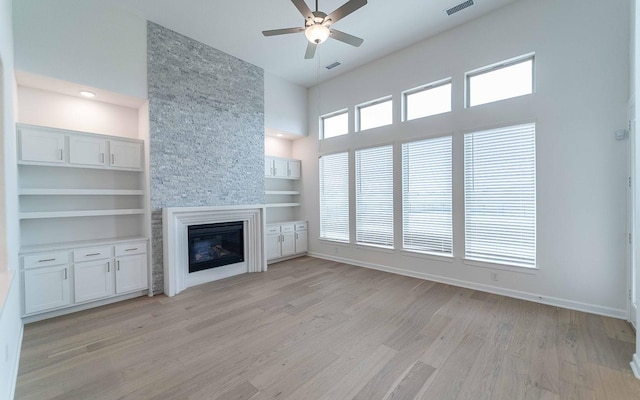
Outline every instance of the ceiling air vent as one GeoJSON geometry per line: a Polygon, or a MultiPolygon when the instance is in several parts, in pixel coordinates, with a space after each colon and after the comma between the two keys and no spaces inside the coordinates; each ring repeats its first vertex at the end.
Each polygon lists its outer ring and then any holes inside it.
{"type": "Polygon", "coordinates": [[[341,63],[336,61],[337,62],[335,62],[331,64],[326,66],[325,68],[328,70],[330,70],[339,66],[340,64],[341,66],[341,63]]]}
{"type": "Polygon", "coordinates": [[[473,0],[468,0],[466,1],[446,10],[447,15],[451,15],[469,7],[475,4],[473,0]]]}

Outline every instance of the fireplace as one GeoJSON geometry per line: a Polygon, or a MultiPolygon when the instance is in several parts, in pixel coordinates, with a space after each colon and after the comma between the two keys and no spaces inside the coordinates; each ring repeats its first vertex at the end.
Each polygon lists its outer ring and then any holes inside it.
{"type": "Polygon", "coordinates": [[[244,261],[244,238],[243,221],[236,221],[234,222],[217,223],[198,225],[188,226],[189,265],[189,273],[192,273],[222,266],[239,263],[244,261]]]}
{"type": "MultiPolygon", "coordinates": [[[[265,229],[265,205],[241,205],[233,206],[172,207],[162,209],[164,292],[168,296],[173,296],[190,287],[240,274],[267,271],[263,234],[265,229]],[[240,236],[243,241],[244,250],[239,252],[245,260],[228,265],[190,272],[189,267],[189,259],[191,255],[189,248],[189,232],[191,227],[197,227],[229,223],[234,224],[242,224],[243,232],[240,236]]],[[[222,248],[231,247],[228,242],[222,244],[222,248]]],[[[212,260],[216,256],[206,256],[212,260]]]]}

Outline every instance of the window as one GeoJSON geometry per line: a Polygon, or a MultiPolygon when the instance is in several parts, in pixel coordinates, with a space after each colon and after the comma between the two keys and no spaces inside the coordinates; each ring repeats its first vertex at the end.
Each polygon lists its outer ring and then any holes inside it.
{"type": "Polygon", "coordinates": [[[527,58],[503,63],[484,68],[478,71],[467,73],[466,77],[467,81],[467,106],[470,107],[533,93],[533,74],[534,56],[527,56],[527,58]]]}
{"type": "Polygon", "coordinates": [[[377,100],[357,107],[358,119],[358,131],[361,131],[378,127],[392,124],[393,119],[392,114],[392,101],[391,96],[383,99],[377,100]]]}
{"type": "Polygon", "coordinates": [[[321,117],[321,125],[322,139],[326,139],[347,134],[348,132],[348,110],[343,110],[341,111],[324,116],[321,117]]]}
{"type": "Polygon", "coordinates": [[[403,249],[445,255],[452,255],[453,251],[452,216],[452,136],[437,138],[402,144],[402,183],[403,205],[403,249]]]}
{"type": "Polygon", "coordinates": [[[415,119],[434,115],[449,112],[451,111],[451,78],[444,81],[438,82],[404,92],[404,122],[415,119]]]}
{"type": "Polygon", "coordinates": [[[350,238],[349,227],[349,178],[348,153],[347,152],[323,156],[319,160],[320,184],[320,238],[344,242],[349,242],[350,238]]]}
{"type": "Polygon", "coordinates": [[[466,134],[464,140],[465,224],[465,257],[471,259],[534,268],[536,263],[536,208],[535,123],[466,134]]]}
{"type": "Polygon", "coordinates": [[[393,147],[390,145],[381,147],[359,150],[355,152],[356,184],[356,243],[361,244],[388,247],[393,247],[393,147]]]}

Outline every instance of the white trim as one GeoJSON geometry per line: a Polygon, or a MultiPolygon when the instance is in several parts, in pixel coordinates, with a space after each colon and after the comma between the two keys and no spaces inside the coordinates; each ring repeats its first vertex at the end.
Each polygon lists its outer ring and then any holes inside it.
{"type": "Polygon", "coordinates": [[[429,274],[392,267],[343,258],[330,256],[310,251],[309,256],[327,260],[334,261],[366,268],[437,282],[500,295],[563,308],[626,320],[628,316],[627,310],[622,309],[618,309],[564,299],[539,295],[532,293],[525,292],[466,281],[429,274]]]}
{"type": "Polygon", "coordinates": [[[167,296],[172,297],[189,287],[209,281],[220,279],[245,272],[249,273],[267,271],[267,266],[263,234],[265,229],[265,205],[242,205],[241,206],[201,207],[181,207],[163,208],[163,246],[164,292],[167,296]],[[187,247],[188,235],[188,227],[192,225],[227,222],[243,221],[245,230],[245,263],[241,270],[232,266],[221,275],[213,273],[206,273],[207,279],[200,279],[194,280],[189,276],[187,247]]]}
{"type": "Polygon", "coordinates": [[[632,361],[630,364],[632,370],[634,375],[637,379],[640,379],[640,355],[637,353],[633,355],[632,361]]]}

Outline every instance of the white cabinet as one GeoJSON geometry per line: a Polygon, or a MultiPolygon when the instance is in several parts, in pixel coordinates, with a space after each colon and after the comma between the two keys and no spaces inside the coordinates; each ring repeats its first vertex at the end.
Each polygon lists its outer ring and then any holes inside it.
{"type": "Polygon", "coordinates": [[[65,135],[61,133],[35,129],[25,128],[19,128],[19,135],[20,148],[19,160],[29,162],[43,162],[57,164],[65,163],[64,155],[65,153],[65,135]]]}
{"type": "Polygon", "coordinates": [[[51,310],[67,306],[71,303],[70,290],[70,273],[68,264],[24,270],[24,301],[26,314],[35,313],[51,310]]]}
{"type": "Polygon", "coordinates": [[[109,166],[117,168],[138,169],[142,169],[142,148],[140,143],[110,140],[109,144],[110,148],[110,153],[109,166]]]}
{"type": "Polygon", "coordinates": [[[301,161],[299,160],[287,159],[267,156],[265,159],[265,177],[269,178],[284,179],[300,179],[301,173],[301,161]]]}
{"type": "Polygon", "coordinates": [[[265,245],[267,252],[267,260],[269,261],[292,256],[304,254],[307,250],[307,221],[299,221],[297,222],[288,222],[276,224],[268,224],[265,237],[265,245]]]}
{"type": "Polygon", "coordinates": [[[106,166],[106,154],[107,140],[91,136],[73,135],[69,137],[69,163],[74,165],[97,166],[106,166]]]}
{"type": "Polygon", "coordinates": [[[74,306],[81,305],[86,308],[86,304],[148,289],[147,242],[138,240],[130,242],[124,241],[116,243],[96,243],[83,247],[59,249],[53,251],[28,254],[22,254],[22,267],[24,275],[24,315],[29,316],[66,308],[72,311],[74,306]]]}
{"type": "Polygon", "coordinates": [[[77,303],[105,298],[114,294],[113,281],[113,268],[111,260],[100,260],[102,261],[84,262],[74,264],[74,292],[75,302],[77,303]]]}
{"type": "Polygon", "coordinates": [[[146,254],[141,254],[132,256],[118,257],[115,259],[116,267],[116,293],[119,294],[125,293],[133,291],[146,289],[148,285],[147,276],[147,259],[146,254]]]}

